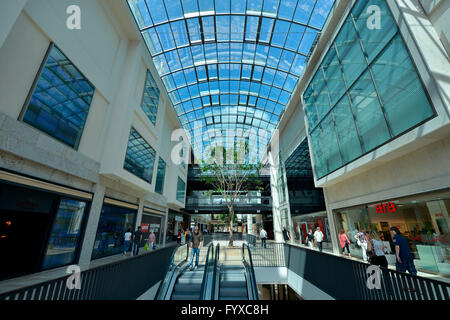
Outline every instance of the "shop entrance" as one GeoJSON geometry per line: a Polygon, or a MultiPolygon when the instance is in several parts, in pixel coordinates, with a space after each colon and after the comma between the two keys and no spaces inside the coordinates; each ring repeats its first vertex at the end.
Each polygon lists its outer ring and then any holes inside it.
{"type": "Polygon", "coordinates": [[[57,196],[29,189],[22,188],[11,185],[0,184],[0,252],[2,259],[0,266],[0,280],[6,279],[39,271],[40,270],[43,257],[45,251],[52,219],[52,212],[56,209],[57,201],[57,196]]]}

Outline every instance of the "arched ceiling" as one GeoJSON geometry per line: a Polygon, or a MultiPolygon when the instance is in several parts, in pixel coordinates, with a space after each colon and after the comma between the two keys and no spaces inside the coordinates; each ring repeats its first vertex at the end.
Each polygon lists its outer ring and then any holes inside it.
{"type": "Polygon", "coordinates": [[[218,135],[224,136],[227,130],[263,129],[269,132],[267,139],[258,139],[258,145],[266,145],[270,138],[270,133],[276,126],[306,65],[307,58],[335,0],[152,0],[127,0],[178,116],[186,131],[190,134],[193,151],[196,155],[218,135]]]}

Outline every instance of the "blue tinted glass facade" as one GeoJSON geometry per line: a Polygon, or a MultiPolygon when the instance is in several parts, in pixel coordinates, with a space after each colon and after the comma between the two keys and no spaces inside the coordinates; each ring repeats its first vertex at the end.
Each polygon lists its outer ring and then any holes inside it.
{"type": "Polygon", "coordinates": [[[154,149],[148,144],[134,128],[131,128],[125,159],[124,168],[138,177],[150,183],[152,182],[153,171],[156,153],[154,149]]]}
{"type": "MultiPolygon", "coordinates": [[[[182,125],[192,138],[191,144],[196,155],[209,146],[216,136],[224,136],[227,130],[265,129],[270,133],[276,127],[306,64],[307,58],[335,0],[231,0],[192,1],[188,0],[128,0],[129,5],[182,125]],[[218,132],[212,136],[202,137],[206,131],[218,132]]],[[[254,144],[267,145],[267,141],[259,140],[254,144]]]]}
{"type": "Polygon", "coordinates": [[[157,116],[160,92],[154,79],[149,71],[147,71],[146,81],[142,100],[142,104],[141,106],[144,112],[152,123],[155,125],[157,116]]]}
{"type": "Polygon", "coordinates": [[[87,202],[72,199],[62,198],[60,202],[48,244],[46,253],[43,264],[43,269],[46,269],[70,264],[75,262],[75,257],[76,251],[79,245],[82,229],[82,225],[87,206],[87,202]]]}
{"type": "Polygon", "coordinates": [[[396,25],[385,2],[381,0],[359,0],[355,4],[303,95],[304,108],[307,119],[312,155],[314,159],[316,176],[320,178],[402,134],[423,122],[432,118],[435,114],[396,25]],[[381,9],[380,28],[371,25],[369,18],[373,13],[368,7],[374,5],[381,9]]]}
{"type": "Polygon", "coordinates": [[[129,228],[132,233],[135,222],[137,213],[136,210],[104,204],[102,209],[97,231],[92,255],[92,259],[96,259],[115,254],[123,253],[124,249],[124,234],[129,228]]]}
{"type": "Polygon", "coordinates": [[[163,194],[164,186],[165,173],[166,165],[165,161],[161,158],[159,158],[158,164],[156,181],[155,188],[155,192],[160,193],[158,194],[163,194]]]}
{"type": "Polygon", "coordinates": [[[176,199],[181,202],[184,202],[185,198],[185,190],[186,186],[184,181],[179,177],[178,176],[177,189],[176,199]]]}
{"type": "Polygon", "coordinates": [[[56,46],[52,45],[49,50],[49,53],[23,116],[23,121],[67,144],[72,147],[77,148],[81,138],[95,89],[92,85],[56,46]]]}

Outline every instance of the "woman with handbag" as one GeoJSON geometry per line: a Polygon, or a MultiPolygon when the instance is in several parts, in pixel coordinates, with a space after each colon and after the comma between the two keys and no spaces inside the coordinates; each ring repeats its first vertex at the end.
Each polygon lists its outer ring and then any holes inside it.
{"type": "Polygon", "coordinates": [[[351,256],[349,248],[350,241],[345,233],[344,229],[341,229],[340,231],[339,238],[340,246],[341,244],[342,253],[345,257],[345,249],[347,249],[348,255],[350,258],[351,256]]]}
{"type": "Polygon", "coordinates": [[[369,258],[370,264],[373,265],[377,265],[386,268],[388,267],[388,263],[384,253],[385,250],[384,245],[379,236],[377,232],[371,231],[369,236],[368,237],[368,247],[367,251],[369,258]]]}

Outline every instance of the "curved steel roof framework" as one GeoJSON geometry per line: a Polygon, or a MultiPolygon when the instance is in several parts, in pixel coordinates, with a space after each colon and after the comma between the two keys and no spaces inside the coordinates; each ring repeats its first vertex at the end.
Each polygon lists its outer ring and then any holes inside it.
{"type": "Polygon", "coordinates": [[[131,9],[161,78],[182,124],[190,136],[194,154],[202,150],[218,136],[229,130],[265,129],[268,134],[264,140],[256,143],[267,145],[271,131],[275,129],[307,62],[307,58],[335,0],[163,0],[128,0],[131,9]]]}

